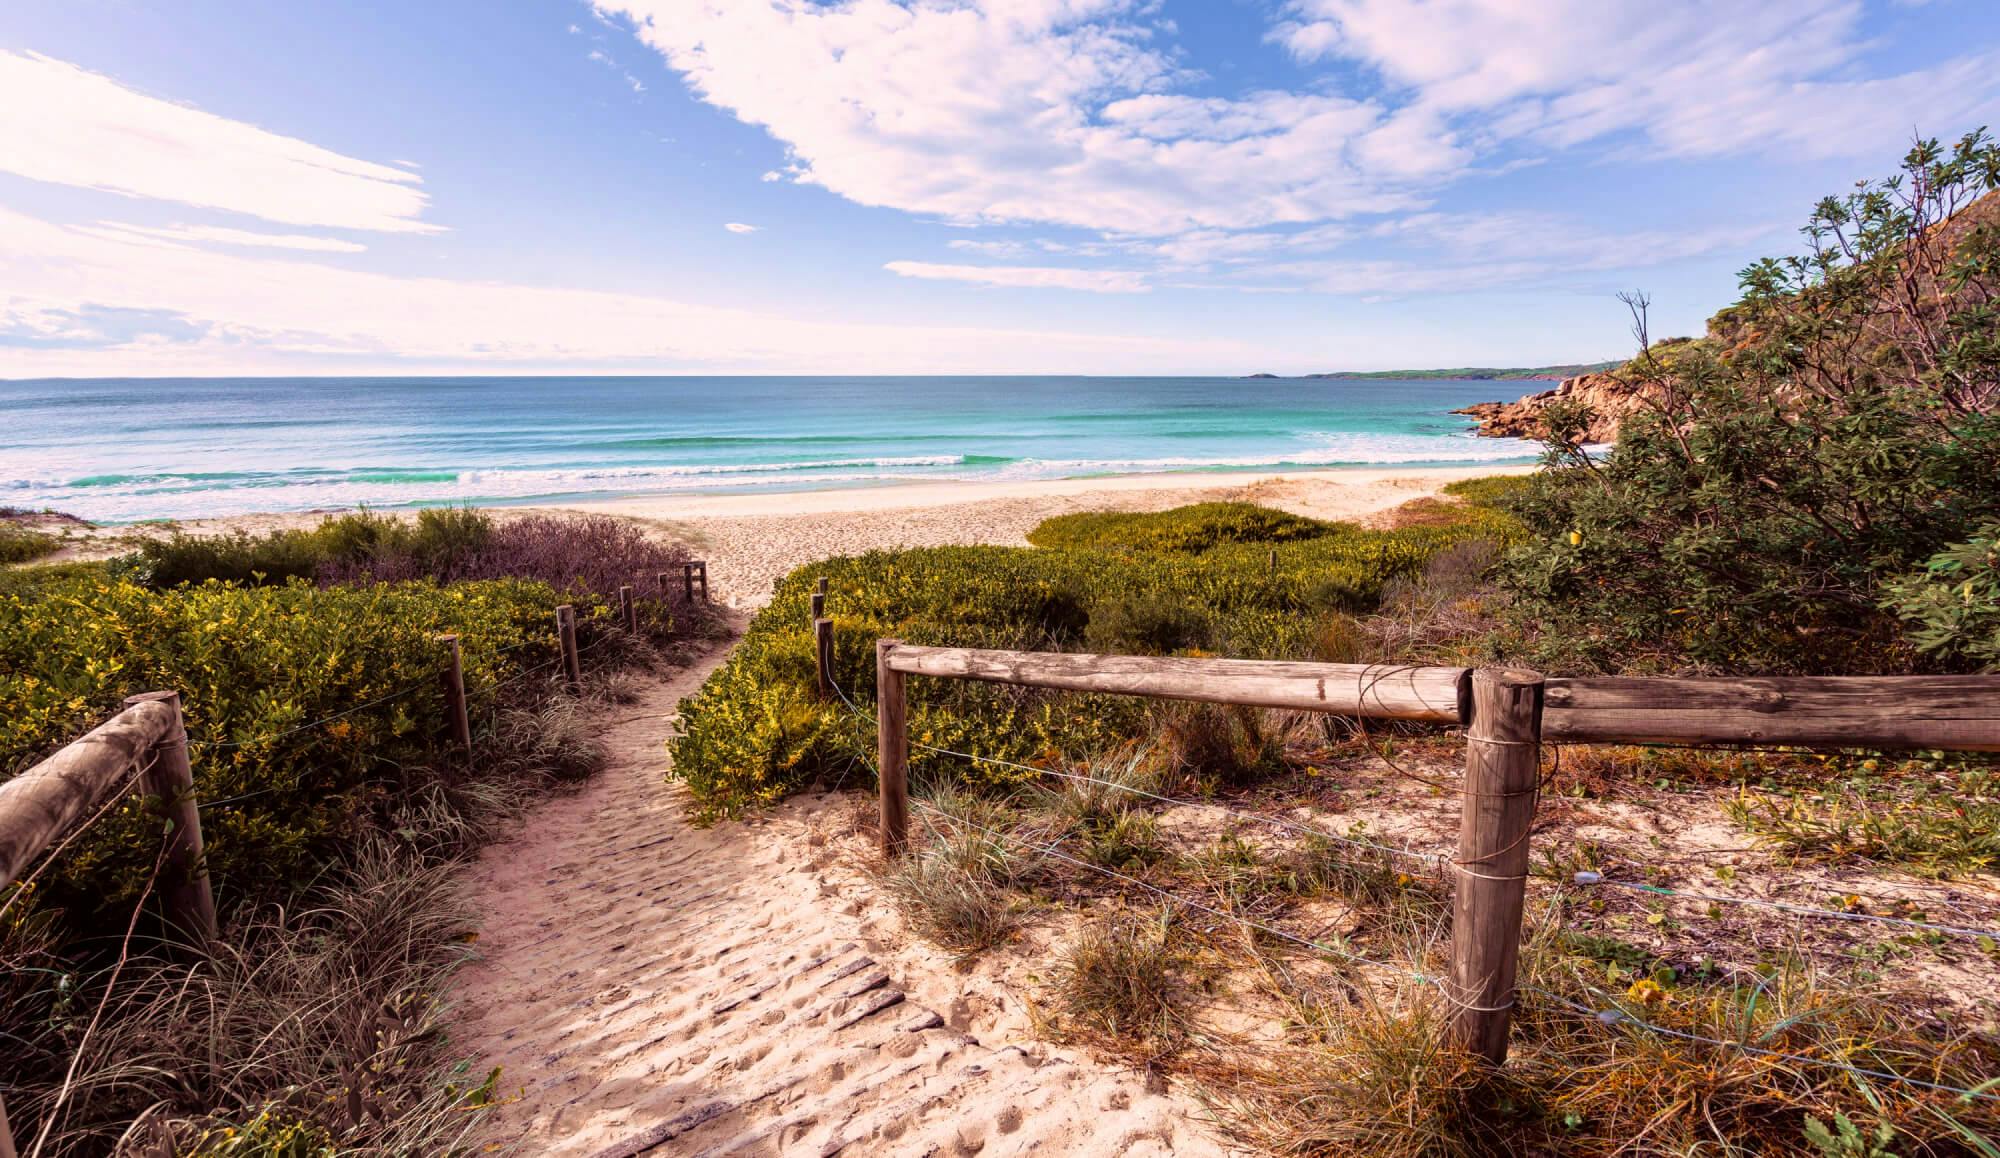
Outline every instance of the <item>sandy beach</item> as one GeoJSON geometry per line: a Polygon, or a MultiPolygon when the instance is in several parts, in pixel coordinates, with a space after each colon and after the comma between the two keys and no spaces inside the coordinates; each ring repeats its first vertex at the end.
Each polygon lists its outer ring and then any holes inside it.
{"type": "MultiPolygon", "coordinates": [[[[559,504],[491,507],[501,519],[555,511],[600,513],[639,521],[661,537],[687,542],[708,563],[716,597],[734,607],[756,608],[768,600],[773,582],[794,568],[813,560],[880,549],[959,544],[1024,545],[1027,532],[1047,517],[1081,511],[1117,510],[1148,511],[1205,501],[1251,501],[1319,519],[1363,521],[1464,478],[1524,473],[1533,467],[1486,465],[1454,468],[1380,468],[1238,473],[1167,473],[1005,483],[949,482],[804,492],[719,495],[637,495],[559,504]]],[[[71,545],[50,562],[100,558],[126,550],[131,538],[180,530],[194,534],[262,533],[282,528],[312,526],[332,510],[281,514],[254,514],[176,523],[97,527],[72,531],[71,545]]]]}

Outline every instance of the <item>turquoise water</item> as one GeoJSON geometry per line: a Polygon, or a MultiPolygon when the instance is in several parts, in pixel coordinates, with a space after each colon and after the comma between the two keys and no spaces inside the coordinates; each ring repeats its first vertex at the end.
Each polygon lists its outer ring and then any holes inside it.
{"type": "Polygon", "coordinates": [[[804,377],[124,379],[0,381],[0,506],[49,507],[105,522],[341,507],[537,501],[626,494],[820,489],[948,479],[1009,480],[1170,471],[1383,464],[1475,464],[1530,460],[1532,443],[1476,438],[1452,408],[1517,394],[1520,383],[1439,380],[1385,382],[1200,378],[804,377]]]}

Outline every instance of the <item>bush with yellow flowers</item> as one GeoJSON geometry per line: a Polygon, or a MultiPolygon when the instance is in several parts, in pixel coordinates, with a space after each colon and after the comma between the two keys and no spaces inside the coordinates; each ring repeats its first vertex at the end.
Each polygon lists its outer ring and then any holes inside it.
{"type": "MultiPolygon", "coordinates": [[[[555,656],[554,590],[535,581],[495,580],[441,586],[427,582],[320,588],[304,581],[250,589],[214,581],[157,592],[91,569],[72,569],[0,589],[0,773],[15,775],[117,711],[124,696],[143,690],[174,690],[181,694],[209,865],[218,898],[233,904],[268,897],[304,882],[388,797],[410,794],[441,773],[447,739],[438,633],[459,634],[467,687],[474,698],[506,677],[555,656]]],[[[128,804],[89,829],[49,871],[45,895],[84,920],[129,902],[146,880],[158,842],[136,806],[128,804]]]]}
{"type": "MultiPolygon", "coordinates": [[[[1469,539],[1505,537],[1509,523],[1487,507],[1454,504],[1454,516],[1390,532],[1311,520],[1247,504],[1205,504],[1153,514],[1085,514],[1049,519],[1029,535],[1036,548],[949,547],[880,552],[810,564],[783,579],[733,655],[682,708],[683,731],[671,744],[676,775],[689,784],[701,815],[719,818],[771,803],[811,782],[864,785],[873,779],[875,643],[886,636],[924,645],[1134,654],[1221,654],[1251,658],[1320,659],[1327,620],[1374,609],[1390,580],[1414,574],[1438,552],[1469,539]],[[817,698],[809,600],[819,577],[829,580],[828,613],[835,621],[835,680],[856,706],[817,698]]],[[[1144,701],[953,680],[917,679],[909,682],[909,725],[913,741],[987,758],[1041,766],[1127,742],[1148,728],[1144,701]]],[[[1029,777],[1021,770],[917,749],[911,751],[912,776],[1004,783],[1029,777]]]]}

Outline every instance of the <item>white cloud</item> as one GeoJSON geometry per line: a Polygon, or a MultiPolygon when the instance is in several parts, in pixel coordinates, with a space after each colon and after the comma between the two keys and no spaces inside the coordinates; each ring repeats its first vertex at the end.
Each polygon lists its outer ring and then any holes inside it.
{"type": "Polygon", "coordinates": [[[884,268],[903,277],[958,281],[1013,288],[1056,288],[1103,293],[1140,293],[1149,291],[1144,274],[1138,271],[1016,266],[979,266],[899,260],[886,263],[884,268]]]}
{"type": "Polygon", "coordinates": [[[597,0],[598,11],[623,16],[703,100],[767,131],[790,150],[793,176],[858,202],[964,222],[1034,222],[1150,237],[1252,233],[1239,253],[1277,246],[1264,231],[1424,209],[1444,186],[1473,172],[1531,164],[1543,153],[1597,141],[1635,156],[1699,156],[1776,147],[1796,156],[1886,155],[1918,125],[1946,133],[2000,110],[2000,54],[1973,55],[1904,73],[1872,74],[1860,0],[1685,0],[1290,0],[1272,34],[1309,67],[1339,61],[1295,91],[1226,92],[1183,66],[1173,26],[1150,0],[758,0],[597,0]]]}
{"type": "Polygon", "coordinates": [[[347,240],[311,235],[263,233],[223,227],[180,224],[162,227],[153,227],[106,221],[99,222],[93,231],[172,243],[206,243],[331,253],[359,253],[368,249],[365,245],[347,240]]]}
{"type": "Polygon", "coordinates": [[[1805,156],[1874,155],[1907,139],[1914,125],[1949,133],[1994,104],[2000,93],[2000,56],[1970,55],[1928,68],[1873,78],[1854,75],[1873,42],[1861,32],[1861,0],[1690,0],[1664,5],[1653,0],[1292,0],[1291,19],[1274,33],[1302,62],[1340,57],[1370,67],[1415,113],[1465,119],[1500,137],[1525,137],[1562,148],[1629,129],[1645,133],[1653,150],[1670,155],[1713,155],[1769,146],[1805,156]]]}
{"type": "Polygon", "coordinates": [[[782,172],[775,170],[768,170],[761,175],[760,180],[764,182],[775,182],[780,181],[785,177],[782,172]]]}
{"type": "Polygon", "coordinates": [[[303,141],[132,90],[112,79],[45,56],[0,50],[0,169],[29,179],[225,210],[288,224],[390,232],[436,232],[440,228],[418,220],[428,201],[415,172],[360,160],[303,141]]]}
{"type": "Polygon", "coordinates": [[[818,184],[857,202],[960,220],[1034,221],[1153,234],[1200,228],[1236,229],[1392,210],[1415,201],[1407,186],[1413,177],[1436,179],[1467,156],[1444,126],[1402,122],[1373,102],[1337,96],[1270,92],[1235,99],[1190,97],[1170,91],[1187,78],[1163,40],[1166,32],[1142,0],[1037,0],[1031,3],[904,3],[897,0],[726,2],[719,0],[600,0],[600,9],[627,17],[702,99],[766,130],[789,147],[798,181],[818,184]],[[1394,133],[1406,150],[1383,162],[1386,142],[1367,143],[1381,131],[1394,133]]]}
{"type": "Polygon", "coordinates": [[[780,315],[623,293],[369,273],[301,259],[216,251],[66,227],[0,208],[0,375],[282,373],[322,367],[351,372],[407,370],[413,362],[438,372],[719,369],[771,372],[1166,372],[1192,365],[1225,370],[1251,361],[1257,350],[1236,340],[888,323],[859,318],[804,321],[780,315]]]}
{"type": "Polygon", "coordinates": [[[1399,256],[1387,258],[1313,258],[1264,262],[1241,271],[1258,288],[1289,288],[1348,295],[1390,295],[1487,290],[1504,287],[1598,284],[1604,274],[1722,253],[1735,253],[1782,233],[1783,227],[1772,223],[1610,233],[1585,228],[1551,213],[1426,214],[1378,224],[1368,236],[1398,243],[1399,256]]]}
{"type": "Polygon", "coordinates": [[[723,228],[731,233],[740,235],[758,232],[761,227],[754,225],[736,222],[724,223],[723,228]]]}

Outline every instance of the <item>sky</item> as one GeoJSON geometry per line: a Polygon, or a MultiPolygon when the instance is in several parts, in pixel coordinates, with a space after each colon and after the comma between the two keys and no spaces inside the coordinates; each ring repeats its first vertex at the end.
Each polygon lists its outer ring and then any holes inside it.
{"type": "Polygon", "coordinates": [[[1753,258],[1797,250],[1797,229],[1817,198],[1890,173],[1915,136],[1953,137],[2000,118],[2000,4],[1979,0],[522,0],[270,4],[209,1],[16,0],[0,8],[0,376],[642,373],[962,373],[1225,374],[1590,361],[1631,352],[1622,289],[1651,295],[1653,336],[1699,332],[1753,258]]]}

